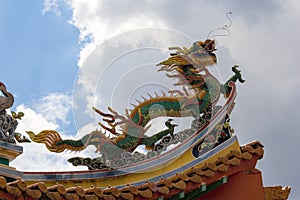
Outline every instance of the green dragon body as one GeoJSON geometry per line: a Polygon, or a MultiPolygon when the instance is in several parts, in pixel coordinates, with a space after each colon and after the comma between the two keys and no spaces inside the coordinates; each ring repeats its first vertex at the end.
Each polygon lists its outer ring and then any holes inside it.
{"type": "Polygon", "coordinates": [[[230,92],[229,82],[244,81],[236,65],[232,69],[234,74],[225,84],[221,84],[208,70],[206,67],[216,63],[216,57],[213,51],[215,51],[215,45],[213,40],[207,40],[204,42],[195,42],[191,48],[187,48],[171,47],[170,50],[176,50],[168,59],[159,63],[160,68],[159,71],[166,71],[169,78],[177,78],[178,82],[174,85],[183,87],[183,91],[170,91],[171,95],[164,94],[161,96],[157,95],[148,99],[144,98],[145,101],[135,105],[133,110],[127,112],[126,116],[120,115],[109,107],[110,113],[105,113],[95,108],[93,108],[103,119],[108,125],[99,122],[99,125],[105,130],[110,132],[115,137],[107,137],[102,131],[95,131],[85,136],[79,140],[62,140],[56,131],[43,131],[36,135],[32,132],[27,132],[33,141],[46,144],[47,148],[51,151],[56,152],[61,152],[67,149],[74,151],[79,151],[83,149],[88,145],[95,145],[98,151],[102,152],[107,144],[112,144],[121,149],[131,152],[135,150],[138,145],[145,145],[150,150],[163,136],[173,134],[175,125],[171,124],[169,120],[166,123],[167,129],[159,132],[150,137],[146,136],[145,133],[149,128],[148,123],[153,119],[157,117],[187,117],[191,116],[195,117],[199,116],[208,109],[216,104],[221,94],[227,97],[230,92]],[[116,131],[116,127],[122,127],[122,133],[116,131]]]}

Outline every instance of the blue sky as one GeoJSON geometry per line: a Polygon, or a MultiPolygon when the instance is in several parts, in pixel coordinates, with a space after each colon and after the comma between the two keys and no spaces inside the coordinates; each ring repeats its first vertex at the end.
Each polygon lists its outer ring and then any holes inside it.
{"type": "MultiPolygon", "coordinates": [[[[296,161],[299,157],[297,153],[300,137],[298,133],[300,92],[298,54],[300,47],[299,35],[300,5],[297,0],[277,1],[269,0],[257,1],[198,1],[188,0],[184,2],[180,1],[135,1],[129,0],[125,3],[119,0],[104,1],[56,0],[32,1],[2,0],[0,4],[0,30],[1,80],[15,96],[14,110],[25,111],[25,118],[19,122],[18,131],[23,133],[27,130],[38,132],[44,129],[55,129],[61,132],[63,136],[77,138],[95,128],[97,120],[91,110],[92,105],[103,106],[106,92],[99,92],[103,65],[110,62],[112,58],[126,52],[126,41],[118,50],[111,48],[112,42],[126,36],[139,40],[138,30],[157,38],[156,49],[176,45],[176,38],[186,38],[186,42],[180,41],[180,45],[187,44],[189,40],[204,40],[212,29],[223,26],[227,23],[225,12],[232,11],[232,24],[229,36],[216,38],[217,44],[218,67],[225,81],[230,75],[230,67],[235,64],[239,64],[247,83],[238,86],[237,103],[233,112],[231,121],[241,145],[259,139],[265,146],[265,156],[259,163],[257,167],[263,171],[265,185],[292,185],[291,199],[300,199],[299,181],[296,175],[300,167],[300,163],[296,161]],[[142,28],[153,28],[164,33],[173,33],[174,39],[159,41],[161,35],[142,28]]],[[[30,171],[72,169],[65,160],[74,154],[64,153],[59,155],[48,153],[42,145],[24,144],[24,153],[13,163],[22,170],[30,171]],[[55,162],[54,168],[49,163],[55,162]],[[37,156],[36,151],[41,152],[37,156]]],[[[92,155],[91,149],[83,155],[92,155]]],[[[154,58],[146,63],[156,62],[154,58]]],[[[141,60],[145,55],[138,56],[141,60]]],[[[162,57],[157,56],[157,62],[162,57]]]]}
{"type": "Polygon", "coordinates": [[[71,12],[64,4],[60,4],[61,15],[54,12],[47,12],[43,14],[43,1],[2,1],[0,5],[0,19],[1,27],[0,40],[1,46],[0,51],[2,59],[1,67],[6,72],[2,79],[9,87],[14,89],[14,93],[17,95],[16,104],[18,104],[29,101],[33,98],[53,92],[70,92],[75,80],[78,69],[77,64],[77,60],[80,47],[78,41],[79,31],[72,25],[67,23],[71,16],[71,12]]]}
{"type": "MultiPolygon", "coordinates": [[[[28,105],[37,101],[42,97],[54,92],[60,93],[71,94],[78,70],[77,61],[80,49],[80,45],[78,41],[79,34],[79,30],[68,22],[71,17],[71,11],[67,5],[63,1],[59,5],[59,10],[46,11],[46,9],[43,1],[2,1],[0,5],[0,20],[1,25],[0,40],[1,45],[0,49],[1,59],[1,71],[5,72],[1,79],[11,89],[15,96],[15,106],[22,104],[28,105]]],[[[73,121],[69,119],[70,125],[68,128],[74,127],[73,121]]],[[[67,116],[72,118],[72,115],[67,116]]]]}

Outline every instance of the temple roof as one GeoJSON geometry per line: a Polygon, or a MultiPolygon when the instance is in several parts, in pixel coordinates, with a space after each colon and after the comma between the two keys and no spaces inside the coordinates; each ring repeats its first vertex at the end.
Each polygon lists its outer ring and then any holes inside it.
{"type": "Polygon", "coordinates": [[[291,190],[291,187],[287,186],[288,187],[276,186],[271,186],[269,187],[264,187],[265,199],[266,200],[283,199],[283,200],[288,199],[289,194],[291,190]]]}
{"type": "MultiPolygon", "coordinates": [[[[37,182],[28,186],[24,180],[20,179],[8,183],[4,177],[0,177],[0,196],[4,195],[8,198],[17,197],[22,197],[26,199],[35,199],[39,198],[48,199],[103,199],[107,200],[120,199],[125,199],[129,200],[136,199],[166,199],[177,195],[178,196],[191,193],[193,190],[201,188],[203,193],[212,185],[217,182],[226,183],[231,176],[242,171],[255,171],[256,160],[263,158],[264,153],[263,146],[260,142],[257,141],[241,146],[241,152],[233,151],[224,156],[219,158],[216,162],[206,163],[202,168],[193,167],[188,170],[175,175],[157,182],[145,182],[144,184],[137,186],[128,185],[121,188],[112,187],[102,188],[92,186],[89,188],[84,188],[80,186],[80,182],[72,187],[66,189],[63,184],[59,184],[48,186],[43,182],[37,182]]],[[[275,199],[274,196],[279,192],[278,188],[270,187],[265,187],[265,193],[269,194],[268,199],[275,199]]],[[[288,194],[290,190],[289,188],[280,189],[284,194],[288,194]]]]}

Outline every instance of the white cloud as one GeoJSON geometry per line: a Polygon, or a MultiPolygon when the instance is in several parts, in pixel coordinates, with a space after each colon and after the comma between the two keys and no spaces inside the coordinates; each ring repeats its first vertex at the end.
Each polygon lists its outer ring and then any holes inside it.
{"type": "Polygon", "coordinates": [[[79,67],[82,67],[84,63],[90,54],[96,49],[96,45],[93,43],[86,43],[82,49],[80,50],[78,64],[79,67]]]}
{"type": "Polygon", "coordinates": [[[132,12],[132,14],[128,14],[128,12],[121,9],[120,11],[105,8],[111,6],[104,1],[88,1],[72,0],[68,2],[73,12],[72,20],[70,21],[74,26],[78,28],[80,32],[80,36],[79,41],[92,41],[81,50],[80,55],[79,66],[81,66],[86,59],[88,55],[94,47],[94,44],[98,45],[102,44],[105,40],[114,36],[118,34],[138,28],[153,27],[166,27],[162,20],[158,17],[151,11],[151,16],[148,14],[141,11],[139,12],[132,12]],[[114,15],[112,18],[112,14],[114,15]]]}
{"type": "Polygon", "coordinates": [[[39,113],[43,113],[41,114],[49,121],[56,124],[62,123],[64,125],[69,124],[68,118],[67,118],[69,113],[71,110],[72,103],[72,99],[70,95],[68,95],[60,93],[51,93],[41,98],[32,104],[33,108],[39,113]]]}
{"type": "Polygon", "coordinates": [[[42,13],[43,15],[47,13],[48,12],[52,12],[56,14],[58,17],[61,13],[59,9],[59,4],[58,0],[44,0],[44,9],[43,7],[42,13]]]}
{"type": "Polygon", "coordinates": [[[17,112],[21,112],[25,113],[24,117],[20,120],[18,124],[17,131],[21,133],[24,133],[29,130],[37,132],[47,129],[48,130],[55,130],[59,128],[59,125],[53,122],[51,122],[44,117],[42,113],[38,113],[34,110],[33,109],[22,104],[22,105],[17,106],[16,111],[17,112]]]}

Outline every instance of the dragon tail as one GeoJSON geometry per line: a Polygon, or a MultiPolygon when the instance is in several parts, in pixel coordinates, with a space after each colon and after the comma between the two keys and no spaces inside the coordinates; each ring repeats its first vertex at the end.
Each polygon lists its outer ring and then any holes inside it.
{"type": "Polygon", "coordinates": [[[35,134],[31,131],[27,131],[27,133],[32,141],[37,143],[41,143],[45,144],[48,150],[52,152],[59,153],[63,152],[64,150],[79,151],[85,148],[83,145],[82,145],[75,147],[69,145],[61,139],[59,133],[53,130],[43,130],[45,131],[41,131],[39,134],[35,134]]]}

